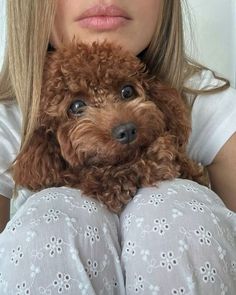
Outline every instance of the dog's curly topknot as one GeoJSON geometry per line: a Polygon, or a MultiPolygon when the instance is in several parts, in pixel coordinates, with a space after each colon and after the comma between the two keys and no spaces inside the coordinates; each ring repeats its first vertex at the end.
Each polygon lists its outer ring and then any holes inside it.
{"type": "Polygon", "coordinates": [[[32,136],[30,143],[19,154],[13,167],[13,174],[16,184],[23,186],[35,191],[52,186],[69,186],[81,189],[85,194],[95,198],[106,204],[109,209],[118,213],[122,208],[134,195],[139,187],[157,185],[159,181],[180,177],[187,178],[202,182],[202,172],[198,165],[192,162],[186,155],[186,147],[190,131],[190,123],[189,114],[182,99],[177,92],[149,75],[143,63],[138,58],[116,45],[107,42],[88,44],[72,42],[69,46],[49,53],[45,63],[43,84],[38,119],[39,125],[32,136]]]}

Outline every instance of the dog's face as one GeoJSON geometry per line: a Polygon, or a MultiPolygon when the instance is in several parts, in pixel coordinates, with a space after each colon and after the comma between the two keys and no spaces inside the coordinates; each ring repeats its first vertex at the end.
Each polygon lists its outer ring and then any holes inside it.
{"type": "Polygon", "coordinates": [[[170,89],[151,79],[140,60],[118,47],[105,42],[105,43],[88,46],[84,44],[73,44],[69,47],[50,53],[45,64],[43,89],[39,116],[40,124],[51,130],[60,147],[63,158],[73,167],[91,165],[95,166],[112,165],[132,161],[146,151],[156,138],[168,132],[172,132],[175,137],[179,132],[183,138],[181,144],[186,144],[189,130],[186,124],[186,120],[183,116],[184,108],[183,103],[174,90],[170,89]],[[175,126],[176,120],[181,122],[179,126],[175,126]],[[178,118],[170,122],[173,116],[178,118]],[[181,128],[181,124],[186,127],[181,128]]]}

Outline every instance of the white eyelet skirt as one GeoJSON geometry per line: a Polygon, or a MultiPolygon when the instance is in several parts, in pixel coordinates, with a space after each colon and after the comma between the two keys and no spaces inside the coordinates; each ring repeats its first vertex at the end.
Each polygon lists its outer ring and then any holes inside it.
{"type": "Polygon", "coordinates": [[[79,190],[62,187],[46,189],[31,196],[19,209],[0,236],[0,294],[15,295],[43,295],[66,294],[77,295],[138,294],[151,295],[180,294],[213,295],[236,294],[236,214],[226,209],[221,200],[210,190],[191,181],[178,179],[172,181],[165,181],[158,187],[140,189],[135,197],[125,208],[119,216],[108,211],[105,207],[95,200],[82,195],[79,190]]]}

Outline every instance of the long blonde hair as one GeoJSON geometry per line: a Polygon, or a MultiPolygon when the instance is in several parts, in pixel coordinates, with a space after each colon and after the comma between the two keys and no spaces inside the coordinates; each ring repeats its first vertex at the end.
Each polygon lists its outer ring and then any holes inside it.
{"type": "MultiPolygon", "coordinates": [[[[27,143],[35,127],[36,121],[36,115],[39,104],[42,82],[42,77],[44,62],[48,47],[56,10],[56,0],[7,0],[7,34],[4,60],[2,70],[0,74],[0,100],[10,101],[16,99],[22,114],[22,140],[21,149],[27,143]]],[[[198,94],[198,90],[188,89],[184,87],[184,81],[196,71],[202,70],[202,67],[190,61],[185,54],[183,36],[181,3],[185,0],[162,0],[162,10],[156,31],[150,45],[143,53],[141,57],[147,65],[149,70],[154,74],[158,74],[158,76],[166,82],[180,91],[184,96],[186,92],[198,94]]],[[[228,86],[227,80],[222,89],[228,86]]]]}
{"type": "Polygon", "coordinates": [[[38,109],[41,91],[42,77],[44,63],[49,41],[51,28],[54,21],[56,6],[56,0],[7,0],[7,34],[5,52],[2,70],[0,76],[0,100],[8,101],[16,99],[22,114],[22,147],[28,141],[31,134],[33,132],[36,121],[36,114],[38,109]]]}

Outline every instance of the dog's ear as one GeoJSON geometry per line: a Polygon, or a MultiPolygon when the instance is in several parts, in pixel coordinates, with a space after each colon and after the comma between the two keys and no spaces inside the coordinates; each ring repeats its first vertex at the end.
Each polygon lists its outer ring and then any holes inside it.
{"type": "Polygon", "coordinates": [[[178,141],[179,146],[183,146],[187,144],[189,137],[191,129],[191,123],[190,112],[178,91],[156,80],[152,80],[149,95],[151,99],[164,114],[166,119],[166,123],[167,129],[169,134],[176,136],[176,140],[178,141]]]}
{"type": "Polygon", "coordinates": [[[83,166],[83,162],[84,158],[82,151],[80,151],[80,156],[79,158],[76,152],[76,148],[73,145],[73,136],[69,135],[72,128],[72,126],[70,122],[68,122],[62,126],[59,126],[56,136],[57,136],[57,140],[60,146],[61,154],[63,158],[70,167],[75,168],[73,167],[83,166]]]}
{"type": "Polygon", "coordinates": [[[22,150],[17,157],[13,165],[12,170],[13,178],[16,184],[29,189],[35,191],[39,190],[43,188],[60,185],[61,181],[61,172],[63,171],[65,164],[60,154],[60,148],[54,138],[53,133],[42,127],[33,133],[31,139],[27,145],[22,150]]]}

